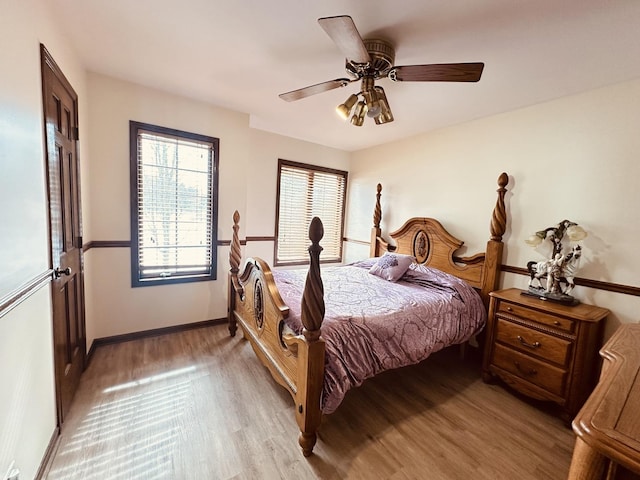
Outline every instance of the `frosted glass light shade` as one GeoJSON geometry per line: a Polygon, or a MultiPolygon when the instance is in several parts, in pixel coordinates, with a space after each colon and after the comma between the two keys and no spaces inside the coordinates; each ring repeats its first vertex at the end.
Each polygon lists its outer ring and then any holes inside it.
{"type": "Polygon", "coordinates": [[[567,228],[566,233],[571,242],[576,242],[582,240],[587,237],[587,232],[583,228],[578,225],[572,225],[567,228]]]}
{"type": "Polygon", "coordinates": [[[530,246],[535,248],[536,247],[541,244],[543,239],[539,236],[535,234],[534,234],[525,239],[525,243],[530,246]]]}

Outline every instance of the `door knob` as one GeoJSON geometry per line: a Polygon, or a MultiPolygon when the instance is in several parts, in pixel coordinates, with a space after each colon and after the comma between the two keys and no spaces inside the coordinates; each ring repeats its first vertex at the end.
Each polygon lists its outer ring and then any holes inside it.
{"type": "Polygon", "coordinates": [[[70,276],[71,274],[71,269],[70,267],[66,267],[65,269],[56,268],[54,271],[54,274],[55,278],[58,278],[64,275],[70,276]]]}

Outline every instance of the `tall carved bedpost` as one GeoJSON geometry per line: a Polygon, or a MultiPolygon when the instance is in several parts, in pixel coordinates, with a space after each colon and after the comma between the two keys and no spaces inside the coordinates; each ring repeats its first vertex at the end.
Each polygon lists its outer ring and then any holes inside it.
{"type": "Polygon", "coordinates": [[[483,289],[481,293],[486,306],[488,306],[489,297],[488,294],[497,289],[499,281],[499,276],[502,262],[503,246],[502,238],[506,230],[506,223],[507,219],[504,198],[507,191],[506,187],[508,183],[508,174],[503,172],[498,179],[498,197],[493,212],[490,225],[490,239],[487,244],[485,260],[485,269],[484,274],[485,278],[483,289]]]}
{"type": "Polygon", "coordinates": [[[240,243],[238,235],[240,214],[236,209],[233,215],[233,233],[229,257],[230,268],[229,279],[228,304],[228,327],[231,336],[235,336],[237,329],[237,322],[234,314],[235,306],[235,296],[236,292],[242,296],[243,292],[243,288],[238,281],[239,266],[241,259],[241,254],[240,243]]]}
{"type": "Polygon", "coordinates": [[[309,238],[312,243],[308,249],[310,256],[310,266],[306,280],[302,299],[301,318],[304,328],[303,332],[305,337],[309,340],[317,340],[320,335],[320,330],[324,316],[325,311],[324,296],[324,289],[320,273],[320,263],[319,258],[320,254],[323,249],[319,244],[324,234],[323,224],[318,217],[314,217],[309,228],[309,238]]]}
{"type": "Polygon", "coordinates": [[[318,217],[314,217],[309,228],[309,237],[312,243],[309,248],[310,260],[310,265],[303,294],[301,309],[301,319],[306,348],[298,348],[298,365],[303,370],[298,377],[304,384],[299,384],[296,396],[296,417],[301,433],[299,437],[299,443],[305,456],[310,456],[317,439],[317,431],[321,422],[320,398],[324,379],[324,371],[325,349],[324,340],[320,337],[322,323],[325,311],[324,296],[324,289],[320,273],[320,263],[319,258],[322,248],[319,243],[324,234],[323,225],[318,217]]]}
{"type": "Polygon", "coordinates": [[[381,204],[380,200],[381,196],[382,185],[378,182],[377,187],[376,202],[374,210],[373,219],[373,226],[371,232],[370,253],[370,257],[375,257],[380,255],[378,247],[378,240],[381,236],[381,230],[380,226],[382,214],[381,208],[381,204]]]}

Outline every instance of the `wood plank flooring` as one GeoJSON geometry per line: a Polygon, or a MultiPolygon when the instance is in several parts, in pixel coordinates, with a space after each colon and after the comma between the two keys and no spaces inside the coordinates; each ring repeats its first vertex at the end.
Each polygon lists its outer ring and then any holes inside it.
{"type": "Polygon", "coordinates": [[[84,374],[47,477],[52,480],[67,479],[344,479],[492,479],[566,479],[574,442],[573,432],[561,420],[513,396],[500,386],[483,384],[477,366],[459,360],[456,350],[441,352],[420,364],[384,374],[351,391],[335,413],[324,418],[313,456],[304,459],[297,444],[298,431],[289,394],[275,383],[257,360],[248,343],[239,337],[229,338],[226,326],[215,326],[99,347],[84,374]]]}

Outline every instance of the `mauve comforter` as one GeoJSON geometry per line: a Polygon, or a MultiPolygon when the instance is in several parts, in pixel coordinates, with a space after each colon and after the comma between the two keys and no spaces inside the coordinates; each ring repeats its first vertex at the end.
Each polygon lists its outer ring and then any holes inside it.
{"type": "MultiPolygon", "coordinates": [[[[417,363],[447,346],[462,343],[481,330],[486,322],[486,313],[481,298],[473,288],[458,278],[435,269],[414,264],[397,283],[387,281],[368,272],[375,258],[349,265],[322,268],[326,311],[321,332],[326,345],[325,377],[321,403],[323,413],[328,414],[334,412],[349,389],[362,384],[364,380],[386,370],[417,363]]],[[[307,270],[275,270],[273,274],[281,296],[290,309],[288,324],[297,334],[303,330],[300,320],[301,300],[307,270]]]]}

